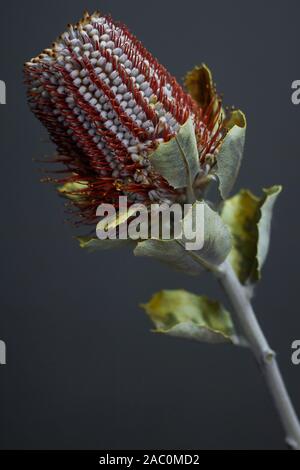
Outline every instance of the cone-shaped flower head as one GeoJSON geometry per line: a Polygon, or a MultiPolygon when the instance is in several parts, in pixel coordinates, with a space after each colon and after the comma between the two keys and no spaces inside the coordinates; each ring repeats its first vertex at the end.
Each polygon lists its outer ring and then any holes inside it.
{"type": "Polygon", "coordinates": [[[95,12],[92,16],[86,14],[77,25],[69,25],[67,31],[48,49],[25,65],[25,77],[31,109],[45,126],[57,148],[56,162],[64,163],[69,176],[57,182],[68,183],[73,204],[80,209],[81,216],[86,221],[95,219],[96,208],[102,201],[114,203],[120,194],[127,195],[131,202],[172,201],[184,198],[184,191],[172,188],[151,166],[148,156],[162,142],[168,142],[191,115],[199,148],[199,160],[204,167],[206,155],[215,152],[222,134],[219,123],[221,114],[219,100],[214,97],[202,109],[193,99],[124,26],[110,19],[95,12]]]}

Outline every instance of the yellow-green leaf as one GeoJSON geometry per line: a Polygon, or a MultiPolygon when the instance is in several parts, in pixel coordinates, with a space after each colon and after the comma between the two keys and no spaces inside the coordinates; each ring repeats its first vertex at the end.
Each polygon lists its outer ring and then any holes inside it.
{"type": "Polygon", "coordinates": [[[67,198],[75,202],[79,202],[83,195],[84,190],[88,187],[88,186],[87,182],[83,181],[77,181],[73,182],[69,182],[57,187],[57,190],[62,196],[67,198]]]}
{"type": "Polygon", "coordinates": [[[153,295],[148,303],[142,306],[156,327],[155,332],[162,333],[173,336],[213,343],[217,343],[227,341],[231,341],[237,344],[237,339],[234,330],[230,315],[219,302],[211,300],[205,296],[199,296],[184,290],[163,290],[153,295]]]}
{"type": "Polygon", "coordinates": [[[253,283],[260,279],[261,269],[266,258],[268,252],[270,240],[270,233],[272,214],[274,205],[277,198],[282,189],[281,186],[274,186],[263,190],[264,194],[260,199],[247,190],[242,190],[236,195],[225,201],[221,215],[223,220],[230,228],[233,238],[233,246],[228,258],[242,283],[253,283]]]}

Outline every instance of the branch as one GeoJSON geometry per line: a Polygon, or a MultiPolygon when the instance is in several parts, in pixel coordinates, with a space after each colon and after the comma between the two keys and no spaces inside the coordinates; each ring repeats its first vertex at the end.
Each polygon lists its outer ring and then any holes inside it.
{"type": "Polygon", "coordinates": [[[217,276],[231,303],[234,310],[235,316],[238,321],[242,331],[257,361],[265,379],[286,434],[286,441],[289,447],[294,450],[300,450],[300,425],[278,367],[275,353],[270,347],[259,325],[252,307],[247,295],[246,289],[241,285],[229,263],[226,260],[220,267],[219,272],[217,276]]]}

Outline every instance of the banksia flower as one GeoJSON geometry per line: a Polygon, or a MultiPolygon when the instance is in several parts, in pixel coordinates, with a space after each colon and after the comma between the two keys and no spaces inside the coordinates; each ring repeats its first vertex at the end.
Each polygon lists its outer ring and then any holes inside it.
{"type": "Polygon", "coordinates": [[[67,194],[85,222],[93,222],[96,217],[96,208],[102,202],[116,203],[120,194],[127,195],[129,202],[176,201],[184,199],[184,190],[172,188],[165,179],[154,170],[148,158],[160,143],[168,141],[179,132],[180,127],[191,117],[193,121],[199,153],[200,168],[203,173],[212,166],[213,158],[224,135],[224,130],[220,100],[214,92],[199,105],[156,60],[128,30],[124,25],[112,21],[110,17],[95,13],[91,15],[86,14],[77,25],[69,25],[67,31],[48,49],[25,65],[25,79],[28,89],[28,98],[32,110],[40,121],[44,124],[58,150],[53,161],[65,164],[64,177],[52,180],[69,188],[67,194]]]}
{"type": "Polygon", "coordinates": [[[194,68],[185,78],[186,92],[168,72],[123,25],[97,13],[86,14],[78,24],[69,26],[49,49],[25,64],[25,77],[31,109],[47,129],[57,149],[56,155],[50,161],[63,164],[65,168],[53,170],[57,177],[50,178],[80,217],[74,223],[97,224],[95,233],[77,237],[81,247],[90,250],[106,249],[130,243],[135,255],[153,258],[189,275],[199,275],[205,270],[214,274],[222,286],[235,313],[232,321],[230,314],[219,302],[181,290],[160,290],[144,307],[159,333],[188,339],[215,343],[228,340],[237,346],[247,344],[260,364],[286,432],[286,441],[294,450],[300,450],[300,426],[275,360],[275,356],[257,322],[248,294],[260,277],[260,271],[268,251],[272,210],[281,187],[277,185],[265,190],[262,199],[245,190],[228,199],[238,173],[243,154],[246,128],[245,115],[237,109],[229,113],[223,109],[209,70],[204,64],[194,68]],[[213,178],[217,184],[214,198],[205,190],[213,178]],[[127,196],[127,203],[143,202],[127,209],[120,196],[127,196]],[[161,219],[162,206],[166,210],[161,219]]]}

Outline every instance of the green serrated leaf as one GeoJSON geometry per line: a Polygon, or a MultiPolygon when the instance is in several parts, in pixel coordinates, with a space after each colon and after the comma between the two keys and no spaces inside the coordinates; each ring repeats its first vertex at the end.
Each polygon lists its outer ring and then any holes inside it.
{"type": "Polygon", "coordinates": [[[200,169],[199,156],[195,134],[194,124],[190,116],[185,124],[181,126],[180,130],[175,137],[171,138],[168,142],[160,144],[156,150],[148,157],[154,169],[167,180],[170,185],[176,189],[181,188],[187,188],[191,194],[193,183],[200,169]]]}
{"type": "Polygon", "coordinates": [[[142,256],[152,257],[169,265],[178,270],[183,271],[187,274],[194,275],[200,274],[205,269],[213,269],[223,262],[227,256],[231,248],[231,236],[229,231],[216,211],[214,211],[205,203],[198,202],[193,205],[193,209],[187,214],[183,220],[183,226],[187,223],[190,218],[193,226],[196,206],[196,204],[204,204],[204,214],[203,225],[204,229],[203,246],[200,250],[186,250],[187,239],[183,235],[181,239],[164,240],[152,239],[146,240],[138,243],[134,251],[135,255],[142,256]]]}
{"type": "Polygon", "coordinates": [[[89,251],[92,252],[99,250],[104,250],[120,248],[124,246],[133,245],[134,247],[135,243],[131,240],[109,239],[101,240],[97,238],[89,236],[82,236],[77,238],[78,242],[79,240],[80,247],[89,251]]]}
{"type": "Polygon", "coordinates": [[[240,280],[243,284],[256,282],[260,278],[262,265],[265,261],[269,248],[272,213],[275,202],[282,189],[282,186],[274,186],[263,190],[264,194],[260,199],[247,190],[242,190],[236,195],[225,201],[221,215],[223,220],[230,228],[233,238],[233,246],[228,258],[240,280]]]}
{"type": "Polygon", "coordinates": [[[211,300],[205,296],[199,296],[184,290],[163,290],[153,295],[148,303],[142,306],[153,322],[156,328],[155,332],[162,333],[173,336],[212,343],[216,343],[230,341],[236,343],[237,341],[230,315],[219,302],[211,300]]]}
{"type": "Polygon", "coordinates": [[[233,187],[237,177],[240,167],[243,154],[245,140],[246,126],[246,119],[244,114],[239,110],[235,110],[224,124],[228,131],[221,145],[217,158],[217,164],[215,172],[219,181],[219,188],[220,194],[223,199],[227,198],[233,187]]]}

